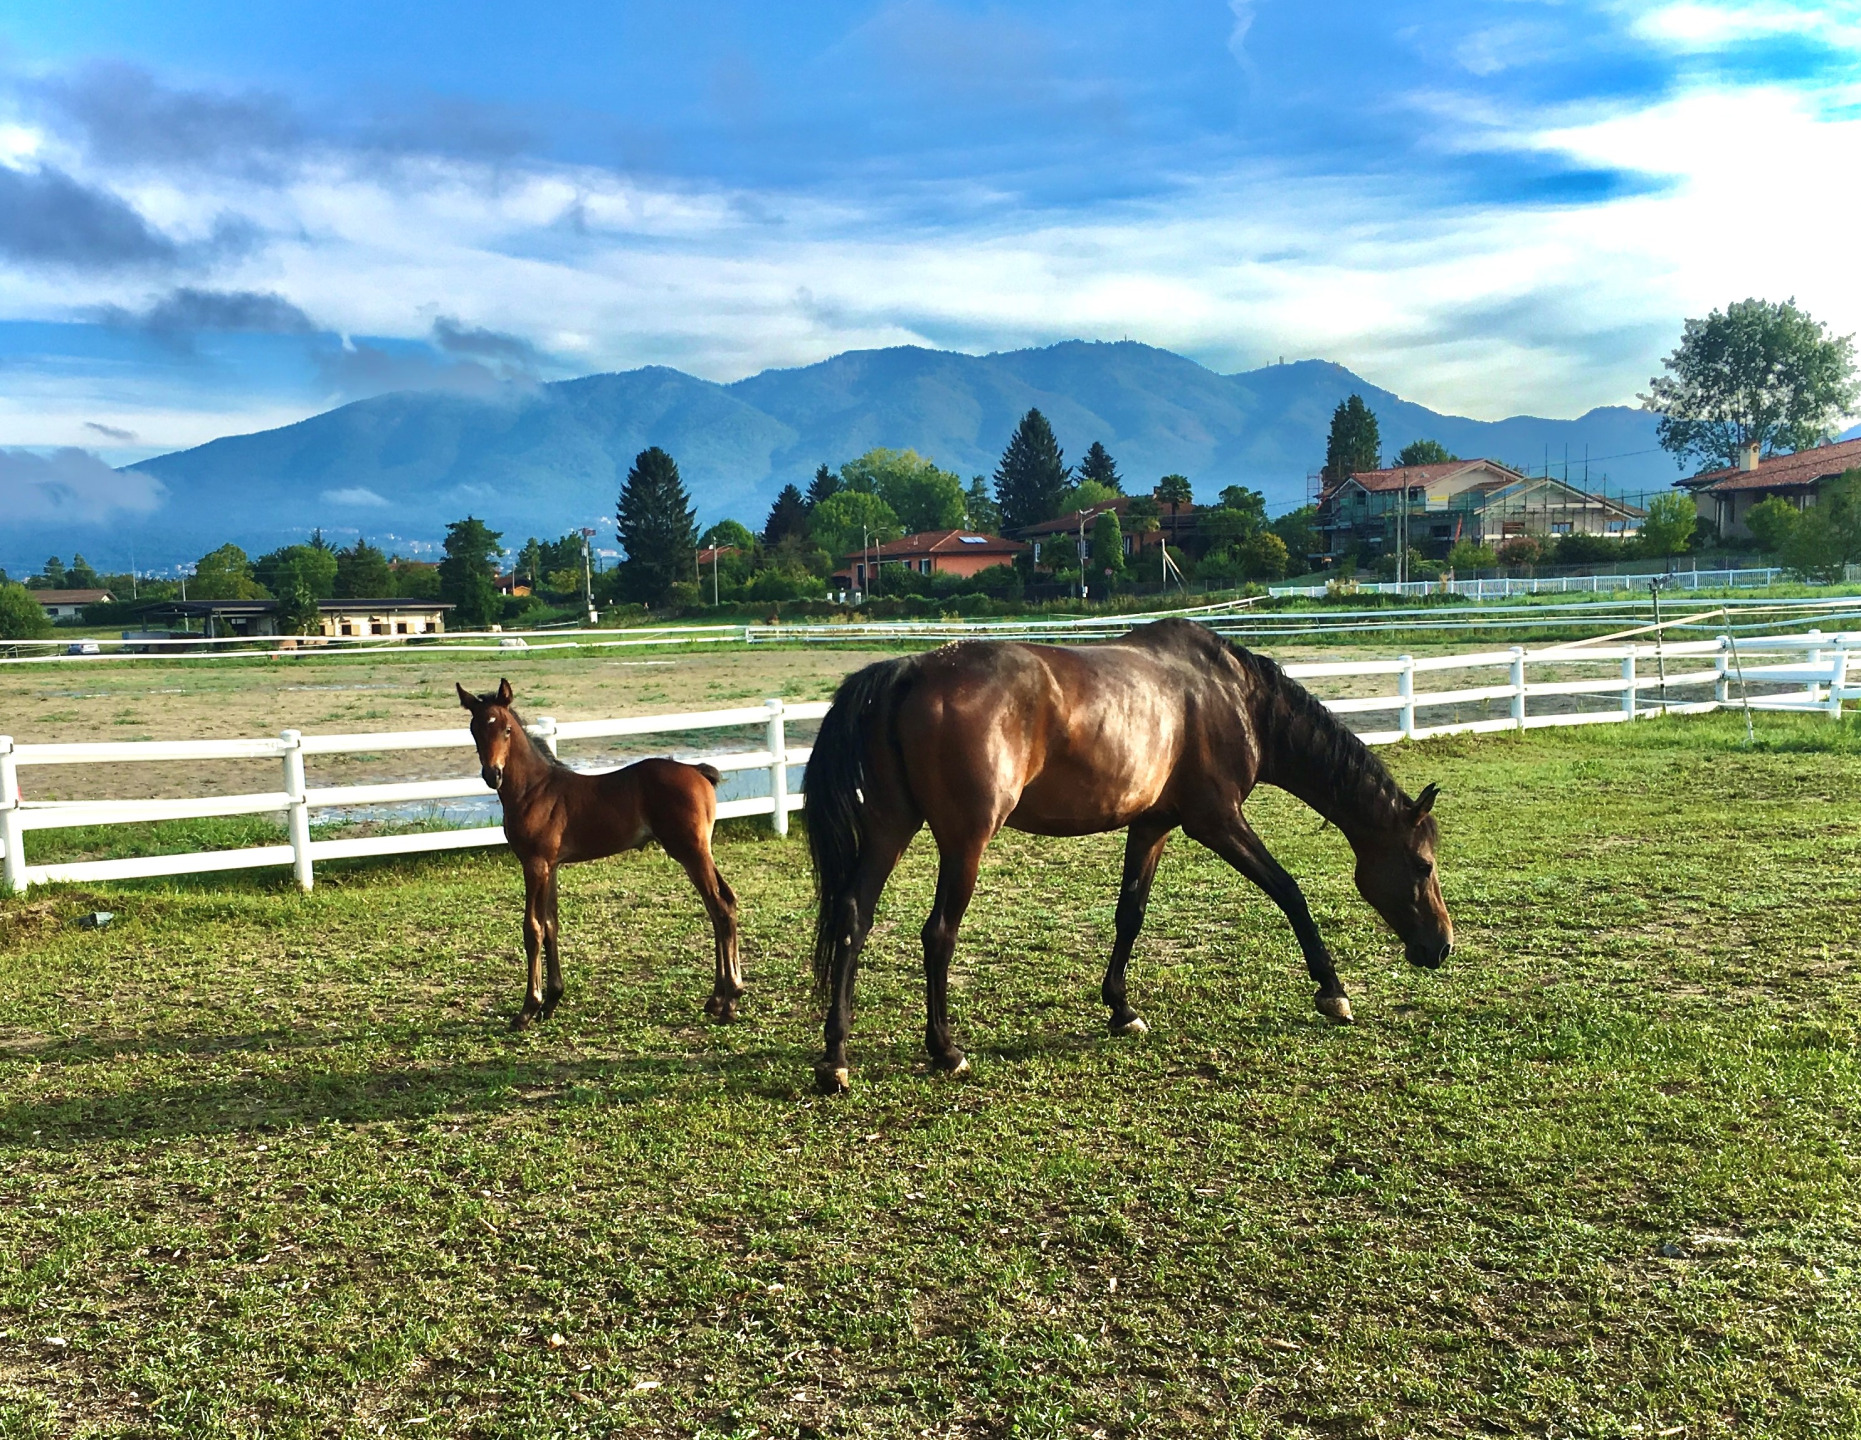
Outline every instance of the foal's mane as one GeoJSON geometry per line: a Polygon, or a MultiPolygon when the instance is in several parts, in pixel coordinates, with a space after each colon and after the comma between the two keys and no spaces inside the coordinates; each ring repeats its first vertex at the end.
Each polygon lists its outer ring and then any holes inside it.
{"type": "Polygon", "coordinates": [[[1262,748],[1263,779],[1297,794],[1334,822],[1357,815],[1374,823],[1389,823],[1409,808],[1410,801],[1382,761],[1334,713],[1269,658],[1230,642],[1227,648],[1254,680],[1253,728],[1262,748]]]}
{"type": "Polygon", "coordinates": [[[571,768],[545,746],[540,744],[532,737],[514,704],[504,704],[498,698],[498,692],[494,691],[475,697],[486,707],[496,706],[507,710],[514,724],[516,732],[522,736],[525,744],[541,761],[558,768],[571,768]]]}

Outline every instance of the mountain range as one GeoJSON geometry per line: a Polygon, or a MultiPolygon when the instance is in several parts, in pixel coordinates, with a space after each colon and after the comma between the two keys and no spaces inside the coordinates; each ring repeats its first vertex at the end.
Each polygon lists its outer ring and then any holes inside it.
{"type": "MultiPolygon", "coordinates": [[[[475,513],[514,544],[592,524],[610,548],[616,495],[634,455],[653,444],[674,454],[704,524],[729,515],[759,529],[777,490],[877,446],[910,447],[965,477],[992,473],[1018,418],[1032,406],[1047,414],[1069,460],[1098,439],[1112,452],[1130,490],[1173,472],[1188,475],[1200,500],[1236,482],[1263,490],[1274,513],[1305,502],[1336,403],[1359,392],[1377,415],[1386,458],[1412,439],[1434,438],[1459,455],[1495,458],[1523,468],[1571,466],[1614,492],[1666,489],[1678,472],[1654,441],[1654,416],[1628,407],[1599,407],[1572,421],[1523,416],[1488,422],[1437,413],[1372,384],[1336,363],[1308,359],[1225,376],[1169,351],[1132,342],[1076,343],[980,356],[910,347],[845,353],[819,363],[718,384],[660,366],[511,389],[494,397],[407,391],[359,401],[271,431],[227,437],[135,465],[166,488],[161,505],[134,525],[142,564],[181,562],[231,538],[254,553],[305,537],[314,526],[339,543],[356,533],[411,554],[443,536],[445,522],[475,513]]],[[[67,524],[12,535],[0,563],[81,549],[97,565],[114,565],[122,527],[92,537],[67,524]]]]}

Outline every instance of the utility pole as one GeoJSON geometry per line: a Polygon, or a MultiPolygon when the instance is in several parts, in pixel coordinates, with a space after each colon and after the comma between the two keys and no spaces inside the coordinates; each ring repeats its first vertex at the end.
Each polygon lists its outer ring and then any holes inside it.
{"type": "Polygon", "coordinates": [[[582,528],[584,559],[584,597],[587,622],[591,625],[598,624],[598,614],[592,601],[592,570],[590,544],[591,539],[596,532],[593,528],[582,528]]]}

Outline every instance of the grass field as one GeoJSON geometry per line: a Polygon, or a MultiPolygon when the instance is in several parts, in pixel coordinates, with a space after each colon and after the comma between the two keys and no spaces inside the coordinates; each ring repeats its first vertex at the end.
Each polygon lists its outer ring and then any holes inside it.
{"type": "Polygon", "coordinates": [[[1441,973],[1412,972],[1351,891],[1343,843],[1285,797],[1263,791],[1255,820],[1306,887],[1357,1004],[1358,1026],[1325,1027],[1278,912],[1180,836],[1167,851],[1132,981],[1150,1036],[1110,1041],[1095,991],[1110,937],[1119,839],[998,841],[959,948],[952,1010],[975,1073],[962,1083],[923,1074],[917,941],[933,874],[921,840],[887,895],[862,978],[850,1097],[812,1095],[817,1023],[802,972],[810,914],[804,846],[732,829],[718,855],[743,900],[750,993],[737,1027],[707,1025],[708,939],[695,898],[657,852],[563,872],[569,1000],[551,1025],[514,1037],[520,879],[503,853],[324,868],[308,898],[274,875],[42,892],[0,902],[0,1435],[61,1435],[1261,1435],[1821,1436],[1861,1434],[1861,1032],[1861,728],[1805,717],[1764,716],[1756,752],[1733,715],[1416,745],[1385,753],[1408,785],[1442,781],[1443,878],[1460,945],[1441,973]],[[96,907],[118,914],[104,931],[72,924],[96,907]]]}

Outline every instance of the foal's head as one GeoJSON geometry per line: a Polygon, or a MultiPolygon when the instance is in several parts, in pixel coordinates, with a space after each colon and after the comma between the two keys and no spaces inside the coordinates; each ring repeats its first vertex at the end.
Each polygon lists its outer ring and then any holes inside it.
{"type": "Polygon", "coordinates": [[[1404,799],[1388,825],[1372,831],[1358,840],[1355,879],[1360,893],[1405,943],[1405,953],[1410,963],[1433,969],[1447,957],[1453,945],[1453,926],[1440,890],[1435,865],[1437,826],[1431,810],[1439,790],[1431,783],[1413,800],[1404,799]]]}
{"type": "Polygon", "coordinates": [[[501,678],[498,690],[478,697],[456,684],[460,703],[472,716],[470,728],[481,763],[481,776],[488,787],[495,790],[500,787],[508,765],[513,745],[517,743],[521,724],[511,707],[513,692],[508,680],[501,678]]]}

